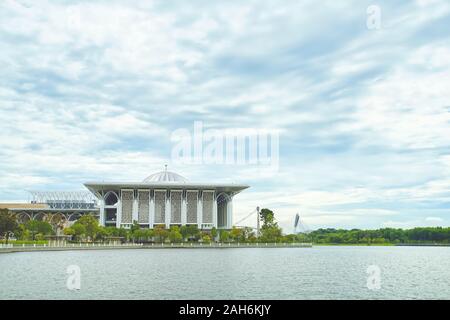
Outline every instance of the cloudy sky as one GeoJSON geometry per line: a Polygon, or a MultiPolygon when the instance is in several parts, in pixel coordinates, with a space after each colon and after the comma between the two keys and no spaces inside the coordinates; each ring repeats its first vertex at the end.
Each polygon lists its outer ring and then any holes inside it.
{"type": "Polygon", "coordinates": [[[447,0],[387,1],[270,1],[62,1],[0,0],[0,201],[28,199],[26,190],[78,190],[86,180],[139,181],[168,164],[169,168],[195,181],[219,181],[248,183],[252,187],[235,198],[235,222],[257,206],[273,208],[286,232],[292,231],[293,217],[298,211],[309,228],[327,227],[364,228],[450,225],[450,4],[447,0]],[[279,131],[279,168],[271,171],[260,165],[179,164],[170,157],[174,146],[171,136],[179,127],[193,131],[194,121],[202,121],[204,127],[212,129],[271,129],[279,131]],[[380,28],[373,28],[373,6],[380,12],[380,28]]]}

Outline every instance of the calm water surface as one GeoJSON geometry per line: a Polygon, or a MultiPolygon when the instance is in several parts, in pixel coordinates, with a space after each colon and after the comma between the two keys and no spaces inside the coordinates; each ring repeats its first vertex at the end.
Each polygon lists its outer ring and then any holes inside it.
{"type": "Polygon", "coordinates": [[[0,299],[7,299],[293,299],[450,299],[450,247],[316,247],[312,248],[256,249],[180,249],[42,252],[0,254],[0,299]],[[68,276],[66,270],[69,265],[78,265],[81,270],[81,289],[77,291],[67,290],[66,283],[68,276]],[[372,264],[381,268],[381,290],[371,290],[367,288],[367,268],[372,264]]]}

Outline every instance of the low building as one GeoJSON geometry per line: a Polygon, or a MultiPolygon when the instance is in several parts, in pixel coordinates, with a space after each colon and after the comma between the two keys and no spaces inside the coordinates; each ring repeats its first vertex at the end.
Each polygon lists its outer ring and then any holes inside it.
{"type": "Polygon", "coordinates": [[[23,223],[30,220],[45,221],[58,226],[63,227],[68,226],[78,220],[82,215],[89,214],[99,217],[99,212],[97,200],[91,192],[85,190],[83,191],[30,191],[31,201],[27,203],[20,202],[18,203],[0,203],[0,209],[6,209],[15,214],[19,221],[23,223]]]}

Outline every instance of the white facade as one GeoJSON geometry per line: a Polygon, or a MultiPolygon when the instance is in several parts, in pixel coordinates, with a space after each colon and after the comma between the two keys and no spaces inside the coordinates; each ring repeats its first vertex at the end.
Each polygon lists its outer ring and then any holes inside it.
{"type": "Polygon", "coordinates": [[[162,225],[168,228],[173,225],[197,225],[199,229],[210,229],[214,227],[221,229],[228,229],[232,228],[233,204],[233,196],[249,186],[230,184],[216,184],[190,183],[184,178],[172,172],[164,171],[153,175],[138,183],[86,183],[85,186],[99,199],[100,223],[105,226],[112,226],[128,228],[135,222],[139,223],[142,227],[152,228],[156,225],[162,225]]]}

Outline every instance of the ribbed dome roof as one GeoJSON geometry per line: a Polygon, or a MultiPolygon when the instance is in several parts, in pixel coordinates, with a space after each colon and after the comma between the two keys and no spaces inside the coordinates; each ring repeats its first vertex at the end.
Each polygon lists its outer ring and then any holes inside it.
{"type": "Polygon", "coordinates": [[[159,182],[187,182],[188,180],[182,176],[176,173],[169,171],[165,170],[151,175],[147,177],[147,178],[143,180],[144,183],[159,182]]]}

